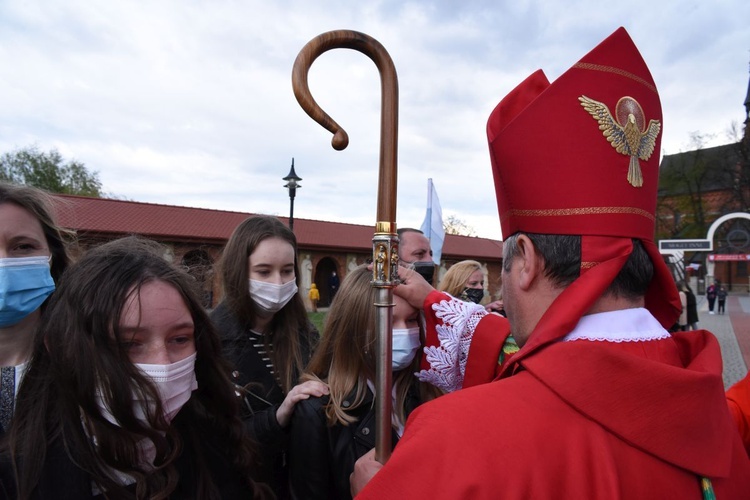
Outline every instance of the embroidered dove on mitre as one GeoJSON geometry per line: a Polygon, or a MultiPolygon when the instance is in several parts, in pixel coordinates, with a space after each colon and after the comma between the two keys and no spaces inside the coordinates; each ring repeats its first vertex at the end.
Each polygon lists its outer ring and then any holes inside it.
{"type": "Polygon", "coordinates": [[[618,102],[615,109],[616,120],[606,105],[582,95],[579,99],[582,106],[599,124],[599,128],[617,152],[630,157],[627,179],[632,186],[640,188],[643,184],[643,178],[640,167],[639,158],[645,161],[649,159],[653,152],[656,139],[660,131],[661,126],[659,120],[650,120],[647,129],[644,127],[645,123],[644,113],[639,103],[631,97],[622,97],[618,102]]]}

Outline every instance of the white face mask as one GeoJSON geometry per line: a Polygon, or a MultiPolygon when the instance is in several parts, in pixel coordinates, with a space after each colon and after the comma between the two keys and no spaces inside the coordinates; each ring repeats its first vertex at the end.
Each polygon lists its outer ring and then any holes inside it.
{"type": "MultiPolygon", "coordinates": [[[[175,363],[165,365],[153,364],[135,364],[152,382],[156,387],[160,395],[165,420],[169,423],[190,398],[192,392],[198,388],[194,367],[197,353],[195,353],[175,363]]],[[[137,443],[140,449],[141,463],[151,468],[156,455],[155,444],[147,437],[137,443]]],[[[146,416],[146,408],[152,407],[153,402],[137,399],[134,394],[133,404],[135,417],[149,426],[146,416]]],[[[118,426],[120,425],[103,400],[101,393],[97,391],[97,403],[105,419],[118,426]]],[[[136,480],[127,474],[115,471],[117,478],[124,485],[132,484],[136,480]]],[[[96,445],[96,436],[93,436],[93,440],[96,445]]]]}
{"type": "Polygon", "coordinates": [[[406,329],[393,329],[392,334],[392,367],[393,371],[399,371],[409,366],[413,360],[421,344],[419,326],[406,329]]]}
{"type": "Polygon", "coordinates": [[[275,313],[284,307],[292,298],[297,293],[298,288],[294,279],[284,284],[280,285],[251,279],[249,287],[250,296],[257,305],[264,311],[271,313],[275,313]]]}
{"type": "Polygon", "coordinates": [[[160,393],[160,398],[166,421],[171,422],[174,417],[190,398],[192,392],[198,388],[197,380],[195,374],[195,361],[198,353],[194,353],[180,361],[168,365],[152,364],[135,364],[143,373],[149,377],[160,393]]]}
{"type": "MultiPolygon", "coordinates": [[[[152,382],[159,392],[165,420],[169,423],[190,398],[192,392],[198,388],[194,367],[197,354],[195,353],[182,360],[168,365],[150,364],[135,364],[152,382]]],[[[152,405],[152,401],[145,401],[134,396],[133,404],[135,417],[147,424],[146,409],[152,405]]],[[[120,425],[102,399],[101,394],[97,392],[97,401],[104,417],[115,425],[120,425]]]]}

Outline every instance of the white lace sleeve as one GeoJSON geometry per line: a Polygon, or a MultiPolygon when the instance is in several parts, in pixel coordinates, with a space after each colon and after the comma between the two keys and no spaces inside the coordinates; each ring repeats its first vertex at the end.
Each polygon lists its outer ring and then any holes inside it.
{"type": "Polygon", "coordinates": [[[470,344],[477,325],[482,318],[488,314],[484,307],[480,305],[460,300],[449,296],[450,300],[443,300],[431,306],[438,321],[436,325],[436,332],[439,343],[437,346],[428,346],[424,348],[426,360],[430,365],[429,369],[421,371],[415,374],[420,381],[427,382],[447,392],[452,392],[462,388],[470,344]]]}

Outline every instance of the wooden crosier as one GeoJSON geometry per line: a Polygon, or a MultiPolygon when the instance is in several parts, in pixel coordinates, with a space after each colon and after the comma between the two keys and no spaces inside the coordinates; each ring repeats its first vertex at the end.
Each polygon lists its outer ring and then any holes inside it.
{"type": "Polygon", "coordinates": [[[349,30],[335,30],[318,35],[306,44],[299,53],[293,66],[292,83],[295,97],[308,115],[333,134],[332,145],[335,150],[344,150],[348,144],[348,136],[345,130],[337,123],[316,103],[309,90],[308,75],[311,64],[323,53],[334,48],[347,48],[361,52],[375,62],[381,76],[381,131],[376,223],[373,239],[373,285],[376,289],[376,327],[378,332],[375,387],[376,393],[376,459],[384,464],[391,455],[392,371],[392,325],[393,289],[397,283],[398,257],[398,241],[396,230],[398,105],[398,82],[394,64],[385,48],[375,39],[365,34],[349,30]]]}

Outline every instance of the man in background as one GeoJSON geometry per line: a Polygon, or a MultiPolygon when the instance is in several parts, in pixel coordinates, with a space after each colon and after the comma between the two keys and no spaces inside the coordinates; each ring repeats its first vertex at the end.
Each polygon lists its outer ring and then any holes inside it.
{"type": "Polygon", "coordinates": [[[435,266],[432,259],[433,253],[430,247],[430,241],[421,230],[410,228],[401,228],[396,231],[399,238],[398,256],[401,264],[414,269],[430,284],[434,286],[434,276],[435,266]]]}

